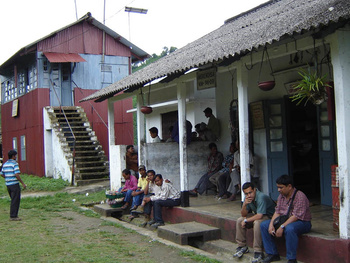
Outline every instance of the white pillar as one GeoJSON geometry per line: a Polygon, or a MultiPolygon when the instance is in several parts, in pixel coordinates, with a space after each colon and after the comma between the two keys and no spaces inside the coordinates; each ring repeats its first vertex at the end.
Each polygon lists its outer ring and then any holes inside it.
{"type": "Polygon", "coordinates": [[[120,156],[116,150],[115,139],[114,114],[114,103],[112,100],[108,100],[108,130],[109,152],[109,159],[110,181],[110,189],[113,190],[118,190],[118,189],[121,185],[121,177],[120,162],[119,158],[116,157],[120,156]]]}
{"type": "Polygon", "coordinates": [[[179,146],[180,174],[180,185],[181,191],[187,191],[188,189],[188,185],[187,162],[187,145],[186,122],[186,93],[185,84],[183,83],[178,83],[177,89],[178,107],[178,123],[179,131],[179,146]]]}
{"type": "MultiPolygon", "coordinates": [[[[239,130],[240,164],[241,178],[241,182],[242,186],[245,182],[250,182],[251,179],[250,176],[249,147],[249,125],[248,102],[248,71],[244,67],[242,61],[237,68],[237,78],[238,96],[239,130]]],[[[241,195],[242,201],[243,201],[245,195],[241,195]]]]}
{"type": "Polygon", "coordinates": [[[339,216],[339,229],[340,237],[346,239],[350,238],[350,175],[349,167],[350,163],[350,124],[349,120],[350,110],[350,50],[350,32],[348,26],[347,30],[339,30],[334,34],[330,38],[331,52],[334,77],[335,96],[337,144],[338,156],[339,178],[340,211],[339,216]]]}
{"type": "Polygon", "coordinates": [[[146,165],[147,170],[147,166],[146,162],[147,158],[145,149],[144,148],[146,143],[145,132],[145,119],[144,115],[141,111],[142,101],[142,95],[138,93],[137,98],[137,135],[138,155],[138,162],[141,166],[141,164],[146,165]]]}

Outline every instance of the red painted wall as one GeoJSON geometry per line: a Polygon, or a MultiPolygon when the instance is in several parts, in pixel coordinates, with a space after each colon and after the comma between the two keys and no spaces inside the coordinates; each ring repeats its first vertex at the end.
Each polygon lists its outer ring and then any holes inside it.
{"type": "MultiPolygon", "coordinates": [[[[79,103],[79,99],[80,100],[97,91],[95,90],[81,90],[81,93],[76,87],[74,90],[75,105],[83,107],[86,113],[91,125],[97,136],[99,141],[102,146],[104,151],[108,156],[108,127],[106,127],[98,115],[100,115],[105,123],[108,125],[108,105],[107,100],[97,103],[90,101],[79,103]],[[97,110],[98,114],[93,109],[97,110]]],[[[133,117],[132,113],[126,113],[126,111],[132,108],[132,98],[114,103],[115,127],[115,137],[116,139],[115,144],[121,144],[126,145],[134,143],[133,126],[133,117]]]]}
{"type": "MultiPolygon", "coordinates": [[[[12,101],[3,105],[1,111],[2,121],[3,157],[6,162],[8,151],[12,149],[12,138],[17,137],[18,153],[18,162],[22,173],[37,175],[41,177],[45,176],[44,159],[43,119],[43,107],[50,105],[49,98],[49,89],[40,88],[32,91],[23,96],[18,98],[19,102],[18,117],[12,117],[12,101]],[[20,137],[24,135],[26,139],[26,160],[21,162],[20,143],[20,137]]],[[[116,144],[133,144],[133,118],[131,113],[126,113],[127,110],[132,108],[132,99],[126,99],[126,100],[115,103],[115,132],[116,144]]],[[[108,129],[99,118],[97,113],[93,111],[89,102],[78,103],[79,100],[97,91],[95,90],[83,90],[83,95],[79,92],[75,92],[75,105],[83,107],[100,143],[107,156],[108,156],[108,129]]],[[[96,109],[108,126],[107,107],[107,101],[96,103],[91,101],[92,106],[96,109]]]]}
{"type": "Polygon", "coordinates": [[[18,152],[18,157],[17,159],[22,173],[33,174],[40,176],[44,176],[43,131],[43,119],[42,108],[47,105],[49,105],[49,89],[36,89],[23,96],[18,98],[19,103],[18,113],[18,117],[12,117],[12,102],[7,103],[2,105],[1,115],[2,117],[2,128],[3,152],[4,162],[8,159],[7,154],[13,147],[12,141],[15,136],[17,138],[18,152]],[[26,144],[26,160],[21,162],[20,137],[24,135],[25,136],[26,144]]]}

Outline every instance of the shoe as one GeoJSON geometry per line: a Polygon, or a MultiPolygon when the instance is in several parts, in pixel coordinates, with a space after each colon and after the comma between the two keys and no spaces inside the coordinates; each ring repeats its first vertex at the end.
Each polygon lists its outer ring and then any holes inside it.
{"type": "Polygon", "coordinates": [[[251,262],[254,263],[259,263],[263,260],[264,256],[264,253],[262,252],[254,252],[254,257],[251,262]]]}
{"type": "Polygon", "coordinates": [[[245,247],[237,247],[236,252],[237,253],[233,254],[233,257],[241,258],[244,254],[249,252],[249,250],[247,246],[243,246],[245,247]]]}
{"type": "Polygon", "coordinates": [[[234,194],[230,196],[227,200],[227,202],[231,201],[235,201],[236,199],[236,194],[235,196],[234,194]]]}
{"type": "Polygon", "coordinates": [[[139,223],[139,227],[146,227],[147,223],[148,222],[144,222],[140,224],[139,223]]]}
{"type": "Polygon", "coordinates": [[[197,197],[198,195],[198,193],[196,191],[192,190],[190,191],[189,192],[189,196],[192,197],[197,197]]]}
{"type": "Polygon", "coordinates": [[[151,225],[157,222],[153,219],[147,222],[148,225],[151,225]]]}
{"type": "Polygon", "coordinates": [[[122,210],[126,210],[128,208],[128,204],[124,204],[121,208],[122,210]]]}
{"type": "Polygon", "coordinates": [[[269,254],[260,262],[265,263],[269,263],[274,261],[278,261],[280,260],[280,256],[278,254],[276,255],[271,255],[269,254]]]}
{"type": "Polygon", "coordinates": [[[152,228],[156,228],[156,230],[159,226],[163,226],[166,224],[163,223],[157,222],[151,225],[152,228]]]}
{"type": "Polygon", "coordinates": [[[144,207],[143,206],[139,206],[132,212],[142,214],[144,213],[144,207]]]}
{"type": "Polygon", "coordinates": [[[131,208],[130,207],[130,211],[136,210],[138,207],[139,206],[135,205],[131,208]]]}
{"type": "Polygon", "coordinates": [[[289,258],[288,263],[297,263],[297,260],[295,259],[290,259],[289,258]]]}
{"type": "Polygon", "coordinates": [[[21,221],[21,218],[17,217],[13,217],[15,218],[10,218],[10,221],[21,221]]]}

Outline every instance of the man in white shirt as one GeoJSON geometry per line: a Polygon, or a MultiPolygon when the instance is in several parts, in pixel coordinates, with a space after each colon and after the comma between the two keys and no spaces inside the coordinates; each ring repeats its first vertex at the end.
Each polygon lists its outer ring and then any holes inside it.
{"type": "Polygon", "coordinates": [[[178,206],[181,204],[180,193],[173,185],[172,183],[167,183],[164,181],[163,183],[163,178],[161,174],[157,174],[155,177],[155,184],[160,188],[158,192],[154,195],[150,197],[146,197],[143,199],[150,199],[145,201],[152,201],[153,203],[153,214],[154,218],[151,223],[150,221],[152,227],[156,228],[159,226],[163,226],[164,222],[162,218],[162,208],[165,207],[171,207],[178,206]]]}
{"type": "Polygon", "coordinates": [[[149,129],[150,135],[152,139],[151,138],[151,143],[154,143],[161,142],[161,140],[159,136],[158,135],[158,129],[155,127],[153,127],[149,129]]]}

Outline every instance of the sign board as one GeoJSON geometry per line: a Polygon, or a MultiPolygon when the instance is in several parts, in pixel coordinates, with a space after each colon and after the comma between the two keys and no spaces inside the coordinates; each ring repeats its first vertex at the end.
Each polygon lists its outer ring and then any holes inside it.
{"type": "Polygon", "coordinates": [[[16,100],[13,100],[12,109],[12,117],[16,117],[18,114],[18,99],[14,99],[16,100]]]}
{"type": "Polygon", "coordinates": [[[211,69],[200,71],[197,72],[197,90],[201,90],[211,88],[216,87],[216,68],[213,68],[211,69]]]}
{"type": "Polygon", "coordinates": [[[253,129],[263,129],[265,128],[264,117],[263,102],[261,101],[256,102],[250,103],[250,110],[251,112],[253,129]]]}

